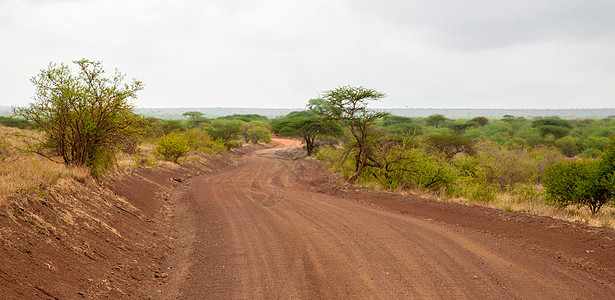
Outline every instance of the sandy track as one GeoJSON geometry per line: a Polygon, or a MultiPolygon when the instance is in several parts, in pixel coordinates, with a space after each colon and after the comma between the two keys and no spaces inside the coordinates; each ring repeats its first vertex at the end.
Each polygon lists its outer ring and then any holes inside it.
{"type": "Polygon", "coordinates": [[[179,240],[176,254],[168,260],[171,272],[169,283],[158,292],[164,298],[203,299],[254,298],[258,299],[337,298],[349,299],[362,298],[394,299],[423,298],[454,299],[504,299],[508,298],[543,299],[608,299],[615,293],[615,286],[608,281],[534,250],[527,249],[509,240],[436,221],[381,208],[364,203],[310,191],[305,184],[318,175],[311,161],[296,158],[299,153],[295,142],[278,140],[279,147],[261,150],[245,155],[239,167],[218,174],[194,178],[177,203],[176,215],[179,240]]]}

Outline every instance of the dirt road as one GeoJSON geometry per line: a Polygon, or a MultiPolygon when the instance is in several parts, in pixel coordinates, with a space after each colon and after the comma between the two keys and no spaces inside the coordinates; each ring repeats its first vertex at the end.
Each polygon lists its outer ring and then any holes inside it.
{"type": "Polygon", "coordinates": [[[237,168],[217,174],[193,178],[179,197],[175,214],[179,240],[175,253],[167,262],[169,273],[168,281],[155,292],[159,298],[204,299],[250,298],[255,299],[293,299],[310,298],[359,299],[365,298],[388,299],[505,299],[512,298],[535,299],[607,299],[615,296],[615,286],[610,276],[588,271],[573,261],[552,255],[546,250],[532,249],[511,239],[411,213],[385,208],[363,201],[314,191],[323,175],[311,160],[295,159],[301,151],[295,141],[276,140],[279,146],[246,154],[237,168]]]}

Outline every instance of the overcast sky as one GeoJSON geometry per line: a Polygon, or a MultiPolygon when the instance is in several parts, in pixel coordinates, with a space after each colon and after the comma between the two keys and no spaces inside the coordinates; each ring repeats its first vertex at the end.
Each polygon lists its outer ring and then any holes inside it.
{"type": "Polygon", "coordinates": [[[101,61],[110,72],[116,67],[129,78],[137,78],[147,85],[134,102],[139,107],[235,107],[300,108],[323,91],[342,85],[365,86],[385,93],[389,96],[372,107],[462,108],[615,108],[615,0],[319,0],[190,0],[178,1],[130,0],[0,0],[0,105],[24,105],[31,101],[34,90],[29,79],[51,62],[68,63],[81,58],[101,61]]]}

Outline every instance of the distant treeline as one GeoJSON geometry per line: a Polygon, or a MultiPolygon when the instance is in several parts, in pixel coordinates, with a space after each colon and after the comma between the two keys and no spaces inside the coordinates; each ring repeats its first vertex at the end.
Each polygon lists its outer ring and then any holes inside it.
{"type": "MultiPolygon", "coordinates": [[[[615,116],[615,109],[610,108],[600,109],[450,109],[428,108],[389,108],[379,110],[388,112],[394,115],[408,117],[427,117],[431,115],[440,114],[450,118],[465,118],[470,119],[479,116],[484,116],[490,118],[502,118],[508,115],[519,117],[531,118],[538,117],[558,117],[568,119],[601,119],[615,116]]],[[[258,114],[269,118],[273,118],[287,115],[291,112],[304,110],[304,108],[281,108],[277,109],[259,108],[137,108],[134,112],[149,117],[153,117],[163,119],[183,119],[182,114],[188,111],[197,111],[202,113],[209,118],[216,118],[231,115],[258,114]]]]}
{"type": "MultiPolygon", "coordinates": [[[[615,108],[591,109],[470,109],[472,108],[460,109],[424,108],[387,108],[378,110],[389,112],[394,115],[409,117],[427,117],[431,115],[438,114],[444,115],[448,118],[465,118],[470,119],[479,116],[484,116],[490,118],[502,118],[507,115],[529,118],[542,117],[549,117],[553,116],[568,119],[583,119],[587,118],[596,119],[601,119],[615,116],[615,108]]],[[[284,116],[291,112],[305,110],[304,108],[227,108],[218,107],[214,108],[139,108],[135,109],[135,113],[148,117],[153,117],[161,119],[183,119],[182,114],[188,111],[197,111],[202,113],[209,118],[215,118],[232,115],[256,114],[272,118],[284,116]]],[[[12,112],[10,106],[0,106],[0,116],[11,116],[12,112]]]]}
{"type": "Polygon", "coordinates": [[[0,125],[8,127],[14,127],[22,129],[33,129],[37,127],[35,123],[18,118],[0,116],[0,125]]]}

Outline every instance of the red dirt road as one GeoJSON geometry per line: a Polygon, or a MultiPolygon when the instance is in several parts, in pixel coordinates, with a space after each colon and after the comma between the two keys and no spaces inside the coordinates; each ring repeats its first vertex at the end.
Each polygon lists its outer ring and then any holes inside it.
{"type": "MultiPolygon", "coordinates": [[[[378,194],[353,197],[322,192],[323,173],[312,159],[295,159],[300,153],[297,142],[277,139],[278,147],[246,153],[238,167],[215,175],[204,175],[190,179],[181,195],[177,194],[175,217],[178,239],[175,253],[166,262],[169,278],[151,294],[154,298],[175,299],[217,299],[240,298],[273,299],[322,298],[349,299],[365,298],[392,299],[434,298],[441,299],[607,299],[615,297],[615,287],[612,270],[588,270],[574,256],[558,257],[557,253],[570,253],[565,249],[559,252],[557,247],[566,245],[529,246],[518,238],[511,238],[478,225],[458,226],[455,221],[440,219],[438,211],[453,215],[455,207],[446,203],[423,206],[420,212],[383,207],[378,194]]],[[[605,247],[612,245],[613,232],[606,230],[605,247]]],[[[533,231],[540,232],[540,222],[533,231]]]]}

